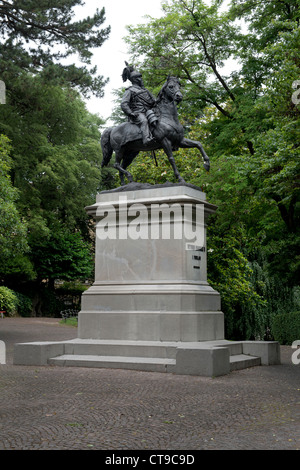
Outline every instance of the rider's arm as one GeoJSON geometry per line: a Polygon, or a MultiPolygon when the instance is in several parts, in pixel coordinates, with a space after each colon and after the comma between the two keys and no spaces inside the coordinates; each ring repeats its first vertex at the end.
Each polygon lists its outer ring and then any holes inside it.
{"type": "Polygon", "coordinates": [[[130,107],[131,94],[129,90],[126,90],[121,102],[121,108],[125,114],[131,117],[135,117],[135,115],[132,111],[130,107]]]}

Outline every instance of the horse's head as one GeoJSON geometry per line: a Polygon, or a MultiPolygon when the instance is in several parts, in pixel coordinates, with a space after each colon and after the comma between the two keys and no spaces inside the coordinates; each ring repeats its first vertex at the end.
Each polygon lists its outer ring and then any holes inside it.
{"type": "Polygon", "coordinates": [[[177,103],[181,102],[183,98],[182,94],[180,90],[181,86],[178,77],[168,76],[167,80],[163,86],[158,96],[159,99],[164,98],[165,98],[169,101],[174,101],[177,103]]]}

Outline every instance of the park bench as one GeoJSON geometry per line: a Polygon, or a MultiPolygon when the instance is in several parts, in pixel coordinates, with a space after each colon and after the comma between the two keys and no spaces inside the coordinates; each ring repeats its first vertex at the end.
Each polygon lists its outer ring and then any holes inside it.
{"type": "Polygon", "coordinates": [[[67,309],[60,312],[60,316],[61,315],[63,320],[65,321],[69,318],[78,318],[78,310],[71,309],[67,309]]]}

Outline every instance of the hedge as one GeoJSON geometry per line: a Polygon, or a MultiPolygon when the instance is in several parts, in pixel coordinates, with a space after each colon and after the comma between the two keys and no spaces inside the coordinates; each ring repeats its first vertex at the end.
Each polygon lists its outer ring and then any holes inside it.
{"type": "Polygon", "coordinates": [[[275,341],[277,341],[283,345],[290,345],[296,340],[300,340],[300,311],[289,313],[276,315],[273,320],[272,325],[272,333],[275,341]]]}

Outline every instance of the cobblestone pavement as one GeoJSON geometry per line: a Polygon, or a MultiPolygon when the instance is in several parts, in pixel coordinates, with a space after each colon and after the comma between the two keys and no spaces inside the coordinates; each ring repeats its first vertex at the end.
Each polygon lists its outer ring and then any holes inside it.
{"type": "Polygon", "coordinates": [[[64,340],[75,338],[77,334],[76,328],[58,324],[59,319],[25,318],[0,318],[0,340],[5,342],[7,350],[7,364],[0,367],[0,450],[136,450],[176,451],[209,450],[300,450],[300,415],[299,411],[300,367],[291,363],[292,348],[282,347],[282,364],[278,366],[262,366],[234,372],[223,377],[209,378],[158,373],[120,370],[54,367],[16,366],[12,364],[13,344],[17,342],[64,340]]]}

